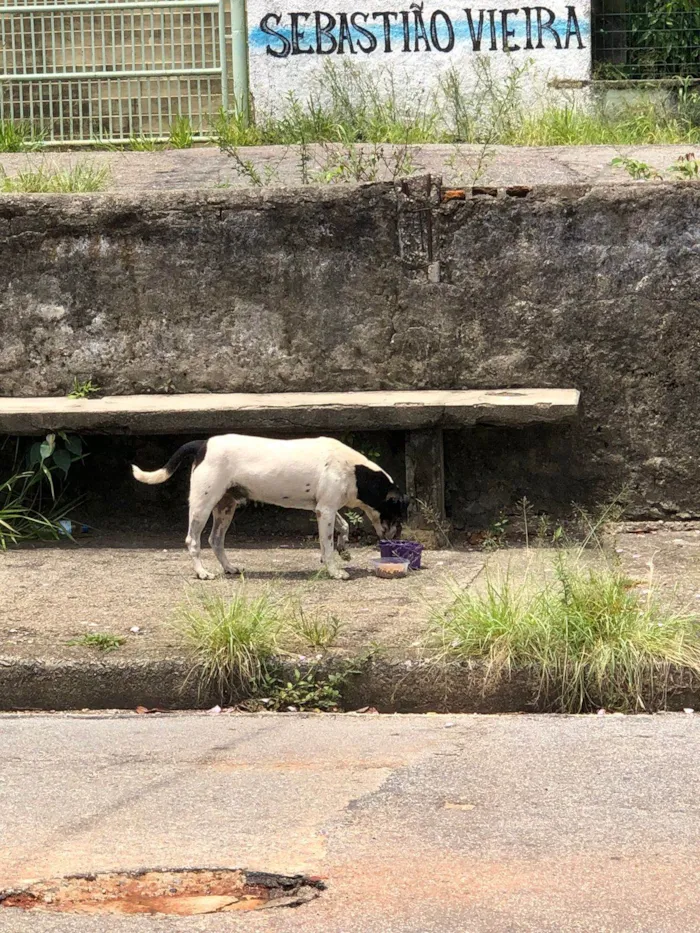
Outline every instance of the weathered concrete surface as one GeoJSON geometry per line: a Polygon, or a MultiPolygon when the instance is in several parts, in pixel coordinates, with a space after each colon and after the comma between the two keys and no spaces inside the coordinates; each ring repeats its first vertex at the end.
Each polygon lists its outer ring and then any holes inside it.
{"type": "MultiPolygon", "coordinates": [[[[688,152],[689,145],[508,147],[459,144],[432,144],[404,146],[381,145],[363,147],[374,157],[378,181],[391,181],[399,165],[410,166],[412,172],[442,175],[447,185],[456,187],[478,183],[489,185],[596,184],[628,183],[630,178],[625,170],[611,165],[613,158],[624,155],[646,163],[663,174],[677,159],[688,152]]],[[[83,161],[109,168],[108,189],[129,194],[135,191],[229,187],[251,187],[250,176],[237,169],[233,159],[213,146],[155,152],[115,152],[93,151],[83,153],[48,151],[42,153],[0,154],[0,166],[10,175],[39,167],[64,169],[83,161]]],[[[318,184],[317,177],[326,168],[333,153],[342,146],[306,146],[304,171],[299,146],[271,146],[245,147],[240,150],[242,159],[251,161],[262,177],[269,177],[272,185],[300,186],[305,180],[318,184]]]]}
{"type": "Polygon", "coordinates": [[[250,914],[185,918],[72,916],[0,909],[0,930],[9,933],[125,933],[245,931],[249,933],[502,933],[507,930],[528,933],[673,933],[700,930],[697,910],[700,771],[700,725],[699,716],[617,717],[306,717],[263,715],[258,716],[82,717],[0,717],[3,753],[0,764],[3,805],[0,888],[25,880],[78,872],[149,867],[241,866],[253,869],[326,876],[327,891],[309,906],[250,914]]]}
{"type": "Polygon", "coordinates": [[[418,179],[396,191],[392,185],[257,192],[223,191],[107,196],[4,197],[0,202],[0,392],[7,395],[65,394],[74,376],[94,378],[109,393],[283,391],[552,387],[581,389],[583,410],[580,426],[563,429],[547,426],[525,431],[484,427],[446,437],[447,511],[458,524],[482,522],[526,494],[538,510],[568,510],[571,500],[593,502],[629,483],[633,515],[690,515],[700,502],[699,429],[687,415],[697,404],[698,231],[700,227],[700,187],[693,184],[509,189],[459,200],[441,200],[441,188],[418,179]]]}
{"type": "Polygon", "coordinates": [[[443,427],[456,428],[483,423],[516,426],[573,420],[578,412],[579,394],[575,389],[522,389],[489,391],[395,391],[338,393],[204,394],[115,396],[93,399],[45,398],[0,398],[0,432],[15,435],[44,433],[51,430],[90,431],[141,434],[173,434],[194,432],[221,433],[225,431],[280,432],[367,429],[397,430],[443,427]]]}

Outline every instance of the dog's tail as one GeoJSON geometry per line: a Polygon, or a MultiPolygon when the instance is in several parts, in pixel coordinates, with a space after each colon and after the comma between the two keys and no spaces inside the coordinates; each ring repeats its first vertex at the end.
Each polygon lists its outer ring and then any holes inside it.
{"type": "Polygon", "coordinates": [[[132,463],[132,472],[137,481],[147,484],[159,484],[169,480],[183,462],[190,457],[195,457],[197,463],[204,459],[207,441],[201,440],[187,442],[179,448],[168,461],[164,467],[154,471],[143,471],[136,465],[132,463]]]}

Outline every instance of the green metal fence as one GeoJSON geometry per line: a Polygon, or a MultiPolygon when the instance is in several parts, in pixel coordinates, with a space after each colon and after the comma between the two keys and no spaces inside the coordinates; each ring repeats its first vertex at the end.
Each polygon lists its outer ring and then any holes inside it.
{"type": "Polygon", "coordinates": [[[594,77],[626,79],[700,78],[700,0],[593,0],[593,49],[594,77]]]}
{"type": "MultiPolygon", "coordinates": [[[[231,14],[224,0],[85,0],[81,2],[4,0],[0,4],[0,120],[29,121],[48,143],[124,142],[135,137],[165,138],[175,118],[188,118],[196,136],[207,136],[211,119],[221,107],[228,108],[233,91],[232,55],[240,58],[240,49],[230,49],[231,14]]],[[[236,94],[241,102],[248,98],[244,71],[239,60],[236,94]]]]}

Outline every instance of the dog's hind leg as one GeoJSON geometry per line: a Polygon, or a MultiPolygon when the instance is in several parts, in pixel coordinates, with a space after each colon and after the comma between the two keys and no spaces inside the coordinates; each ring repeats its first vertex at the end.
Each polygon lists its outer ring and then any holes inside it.
{"type": "Polygon", "coordinates": [[[223,569],[225,574],[235,575],[241,572],[238,568],[230,564],[225,551],[225,536],[234,516],[237,505],[237,501],[230,492],[226,492],[213,510],[213,525],[209,540],[210,545],[223,569]]]}
{"type": "Polygon", "coordinates": [[[345,559],[350,559],[350,554],[348,549],[349,541],[349,524],[341,514],[337,511],[335,519],[335,529],[337,533],[336,545],[335,546],[338,553],[345,559]]]}
{"type": "Polygon", "coordinates": [[[214,507],[221,499],[226,491],[227,484],[225,480],[216,476],[212,469],[208,467],[205,461],[193,469],[190,490],[189,526],[186,541],[188,551],[193,561],[195,573],[200,580],[213,580],[215,576],[204,568],[201,561],[201,535],[214,507]]]}

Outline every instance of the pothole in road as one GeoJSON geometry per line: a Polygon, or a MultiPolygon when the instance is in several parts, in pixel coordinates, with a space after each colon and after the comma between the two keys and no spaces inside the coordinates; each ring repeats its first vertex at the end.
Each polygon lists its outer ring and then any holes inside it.
{"type": "Polygon", "coordinates": [[[77,875],[33,883],[23,888],[0,891],[0,907],[59,912],[97,914],[161,914],[185,916],[299,906],[316,898],[325,887],[321,880],[300,875],[292,876],[228,869],[154,869],[135,871],[77,875]]]}

